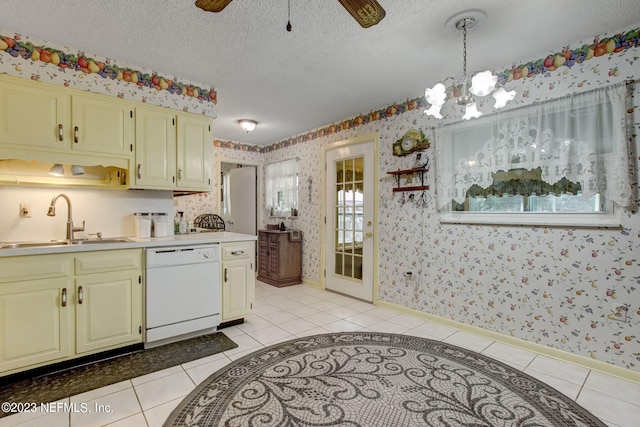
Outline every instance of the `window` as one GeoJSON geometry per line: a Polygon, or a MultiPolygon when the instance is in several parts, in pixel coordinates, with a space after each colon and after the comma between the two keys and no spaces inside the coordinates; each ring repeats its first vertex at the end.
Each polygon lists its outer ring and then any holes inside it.
{"type": "Polygon", "coordinates": [[[266,207],[270,215],[284,217],[290,216],[292,208],[298,210],[298,187],[299,183],[298,174],[298,158],[267,164],[265,168],[265,185],[266,207]]]}
{"type": "Polygon", "coordinates": [[[631,208],[636,203],[631,184],[632,157],[629,153],[626,123],[626,85],[617,85],[506,112],[484,118],[442,127],[437,134],[436,154],[438,177],[438,203],[443,222],[552,225],[619,225],[619,219],[614,209],[621,207],[631,208]]]}

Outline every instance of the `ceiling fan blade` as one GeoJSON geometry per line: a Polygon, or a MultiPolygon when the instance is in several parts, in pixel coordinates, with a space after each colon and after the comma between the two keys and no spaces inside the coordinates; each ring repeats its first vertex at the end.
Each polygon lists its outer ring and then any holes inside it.
{"type": "Polygon", "coordinates": [[[339,0],[339,1],[363,28],[367,28],[380,22],[385,16],[385,11],[376,0],[339,0]]]}
{"type": "Polygon", "coordinates": [[[232,0],[197,0],[195,3],[196,6],[206,11],[213,12],[219,12],[223,10],[232,0]]]}

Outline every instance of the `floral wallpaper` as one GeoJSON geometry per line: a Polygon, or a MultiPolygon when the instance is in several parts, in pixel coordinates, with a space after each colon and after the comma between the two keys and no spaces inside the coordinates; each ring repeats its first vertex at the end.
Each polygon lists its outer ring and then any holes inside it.
{"type": "Polygon", "coordinates": [[[204,87],[173,77],[165,76],[157,72],[129,66],[109,58],[101,58],[71,49],[32,39],[21,34],[9,33],[0,29],[0,72],[12,75],[74,88],[167,107],[193,113],[216,117],[217,91],[213,88],[204,87]]]}
{"type": "MultiPolygon", "coordinates": [[[[264,163],[295,157],[301,157],[299,217],[294,226],[303,231],[303,277],[307,282],[321,283],[320,258],[322,147],[332,143],[376,132],[380,139],[378,242],[379,262],[379,300],[384,301],[640,372],[640,214],[624,211],[620,229],[516,226],[488,226],[441,224],[435,205],[435,169],[426,175],[429,189],[422,198],[393,192],[394,180],[386,171],[410,168],[415,156],[399,157],[392,155],[392,144],[410,129],[424,130],[432,145],[424,153],[432,157],[436,143],[433,128],[460,119],[457,109],[448,104],[443,111],[444,121],[437,121],[423,113],[426,103],[420,93],[415,97],[262,147],[230,141],[214,141],[214,166],[221,159],[264,163]],[[628,322],[622,323],[609,319],[613,303],[627,306],[628,322]]],[[[501,83],[518,92],[512,106],[524,105],[640,77],[638,29],[634,28],[617,33],[600,35],[593,40],[579,41],[541,58],[505,68],[500,74],[501,83]]],[[[196,107],[205,114],[214,113],[213,102],[125,81],[102,76],[71,67],[65,69],[0,49],[0,72],[77,87],[92,87],[115,96],[148,97],[148,101],[181,109],[196,107]]],[[[173,205],[187,212],[188,217],[218,210],[217,191],[210,194],[176,197],[173,205]]],[[[640,114],[637,107],[640,91],[636,83],[632,122],[634,136],[640,129],[640,114]]],[[[639,140],[632,137],[632,154],[638,161],[639,140]]],[[[219,187],[219,175],[215,173],[215,188],[219,187]]]]}
{"type": "MultiPolygon", "coordinates": [[[[431,189],[422,194],[393,193],[394,180],[386,171],[411,168],[415,156],[397,157],[392,155],[392,144],[410,129],[423,129],[433,144],[425,153],[433,158],[435,144],[433,128],[461,118],[456,108],[443,109],[444,120],[439,122],[423,113],[426,103],[422,97],[402,102],[290,138],[264,148],[264,161],[269,162],[297,156],[302,158],[299,228],[304,232],[303,276],[307,281],[319,283],[321,279],[320,250],[321,211],[319,181],[322,174],[322,146],[373,132],[379,133],[380,144],[378,248],[379,254],[379,300],[389,302],[640,372],[640,215],[623,211],[621,229],[455,225],[440,223],[434,196],[436,185],[433,169],[426,181],[431,189]],[[614,303],[627,306],[628,322],[622,323],[609,319],[614,303]],[[405,275],[409,270],[413,273],[411,280],[405,275]]],[[[578,48],[565,48],[559,53],[512,68],[502,74],[505,86],[518,92],[514,106],[551,99],[579,91],[638,78],[640,53],[637,28],[577,44],[578,48]]],[[[640,115],[636,106],[633,111],[633,134],[637,134],[640,127],[640,115]]],[[[638,139],[632,138],[636,160],[640,149],[638,139]]],[[[640,98],[640,89],[636,84],[634,108],[640,98]]]]}

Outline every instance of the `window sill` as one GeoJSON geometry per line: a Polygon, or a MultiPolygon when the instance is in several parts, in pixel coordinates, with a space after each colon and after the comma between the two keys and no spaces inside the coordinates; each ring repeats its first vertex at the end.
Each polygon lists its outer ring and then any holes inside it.
{"type": "Polygon", "coordinates": [[[548,226],[581,227],[600,228],[602,227],[613,228],[621,227],[620,209],[616,209],[612,212],[604,213],[549,213],[527,212],[454,212],[444,213],[440,219],[440,223],[467,224],[508,225],[548,226]]]}

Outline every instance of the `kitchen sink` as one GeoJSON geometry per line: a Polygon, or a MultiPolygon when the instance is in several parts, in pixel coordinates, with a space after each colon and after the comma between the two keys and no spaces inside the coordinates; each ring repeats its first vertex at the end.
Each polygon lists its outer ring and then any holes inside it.
{"type": "Polygon", "coordinates": [[[65,240],[54,241],[34,242],[0,243],[0,249],[14,249],[29,248],[48,247],[57,246],[78,245],[103,244],[120,243],[130,242],[130,240],[125,238],[109,238],[105,239],[75,239],[70,242],[65,240]]]}
{"type": "Polygon", "coordinates": [[[70,244],[75,245],[99,244],[122,243],[130,242],[130,240],[125,238],[107,238],[105,239],[80,239],[72,240],[70,244]]]}
{"type": "Polygon", "coordinates": [[[10,243],[0,244],[0,249],[9,249],[30,248],[44,247],[57,246],[63,246],[68,245],[68,242],[63,240],[63,241],[36,242],[32,242],[10,243]]]}

